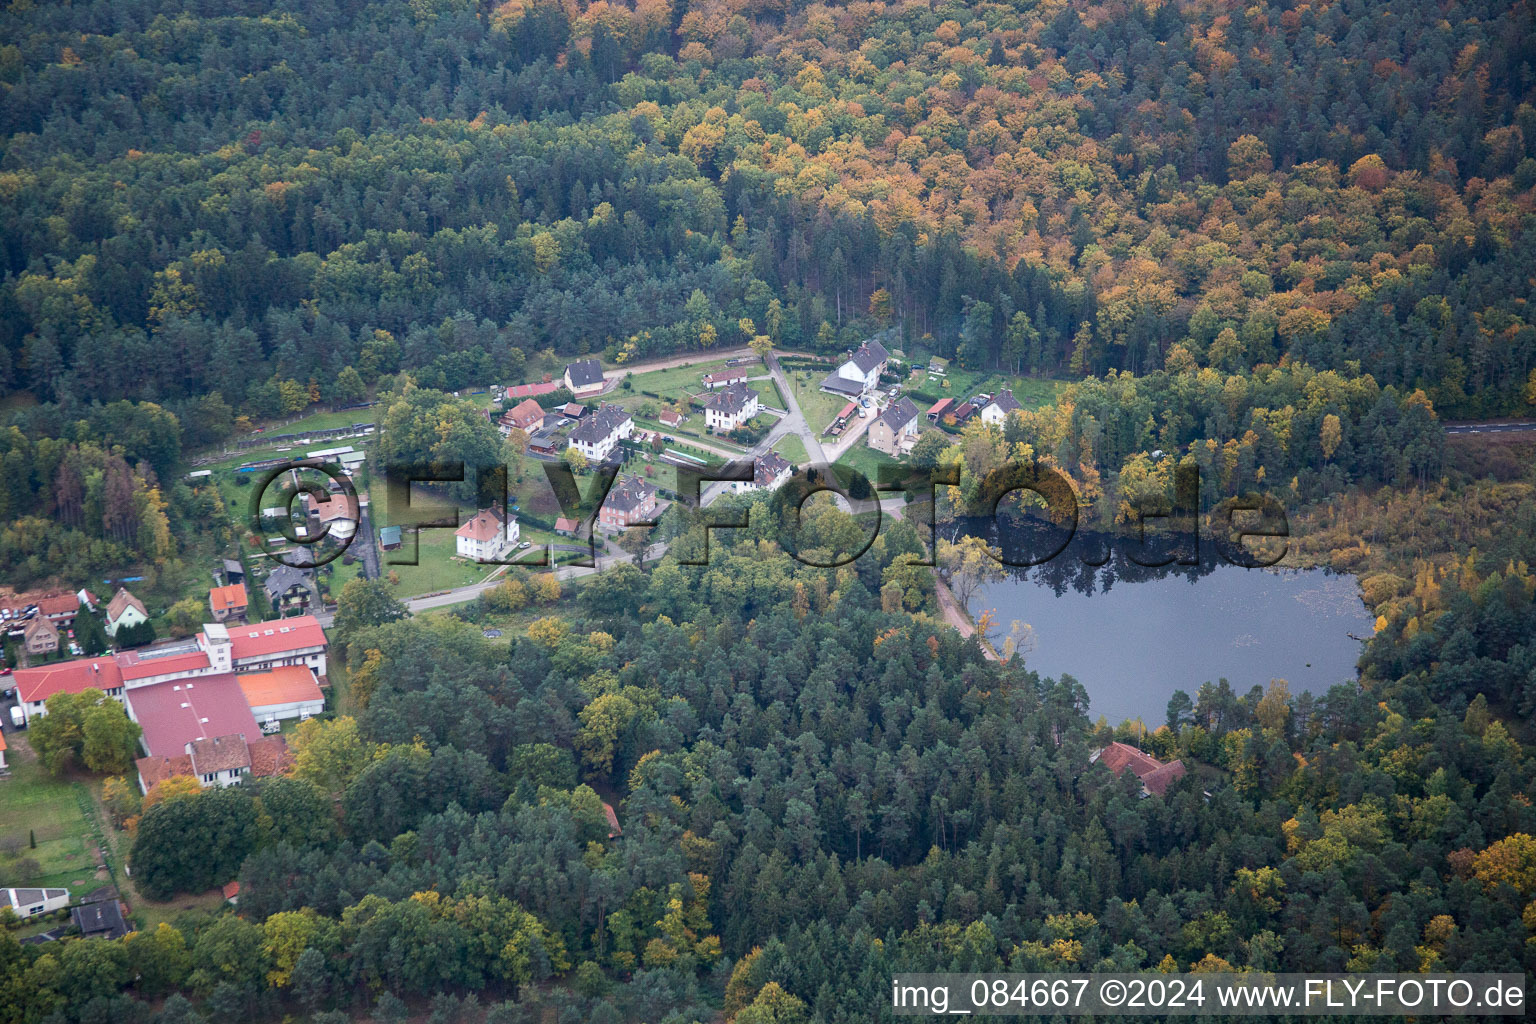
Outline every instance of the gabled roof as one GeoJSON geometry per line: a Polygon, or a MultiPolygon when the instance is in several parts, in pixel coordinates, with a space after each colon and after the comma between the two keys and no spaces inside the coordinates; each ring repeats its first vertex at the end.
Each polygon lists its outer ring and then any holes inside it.
{"type": "Polygon", "coordinates": [[[542,422],[544,415],[544,409],[534,400],[530,398],[524,400],[505,413],[502,418],[503,421],[515,426],[530,425],[537,422],[542,422]]]}
{"type": "Polygon", "coordinates": [[[988,405],[988,407],[998,407],[1005,415],[1012,412],[1023,408],[1012,395],[1011,389],[1003,389],[988,405]]]}
{"type": "Polygon", "coordinates": [[[572,363],[567,366],[566,371],[571,383],[575,387],[584,387],[599,383],[605,379],[600,362],[596,358],[572,363]]]}
{"type": "Polygon", "coordinates": [[[760,486],[767,486],[771,484],[783,473],[791,469],[791,464],[779,453],[771,450],[754,459],[754,482],[760,486]]]}
{"type": "Polygon", "coordinates": [[[285,773],[293,763],[292,755],[283,736],[275,735],[256,740],[248,744],[251,776],[258,778],[270,777],[285,773]]]}
{"type": "Polygon", "coordinates": [[[867,374],[870,370],[889,360],[889,353],[879,342],[872,339],[863,343],[858,350],[853,353],[850,358],[860,371],[867,374]]]}
{"type": "Polygon", "coordinates": [[[39,614],[50,617],[69,617],[74,615],[78,609],[80,601],[75,593],[66,591],[43,596],[37,600],[39,614]]]}
{"type": "Polygon", "coordinates": [[[244,567],[238,560],[225,558],[223,561],[223,565],[226,576],[231,573],[238,574],[243,577],[245,573],[244,567]]]}
{"type": "Polygon", "coordinates": [[[93,687],[104,692],[123,687],[123,678],[117,662],[112,656],[58,662],[34,668],[17,669],[14,676],[20,699],[28,703],[45,701],[50,697],[59,693],[77,694],[93,687]]]}
{"type": "Polygon", "coordinates": [[[554,391],[563,386],[562,382],[549,381],[540,383],[516,385],[508,388],[505,393],[508,398],[521,398],[546,394],[554,391]]]}
{"type": "Polygon", "coordinates": [[[479,510],[475,516],[458,528],[456,536],[482,543],[486,543],[505,533],[506,525],[495,509],[488,509],[479,510]]]}
{"type": "Polygon", "coordinates": [[[756,392],[743,382],[738,382],[729,385],[713,394],[706,402],[706,408],[728,415],[734,415],[747,407],[756,396],[756,392]]]}
{"type": "Polygon", "coordinates": [[[239,685],[248,704],[252,709],[275,705],[323,701],[323,697],[313,672],[307,665],[289,665],[278,667],[266,672],[245,674],[238,677],[239,685]]]}
{"type": "Polygon", "coordinates": [[[201,649],[184,649],[185,643],[168,648],[150,649],[120,652],[114,655],[123,680],[127,682],[161,675],[194,673],[208,670],[210,663],[207,653],[201,649]],[[158,655],[157,650],[168,651],[158,655]]]}
{"type": "Polygon", "coordinates": [[[745,380],[747,376],[746,370],[736,369],[729,369],[706,374],[702,377],[702,381],[707,384],[745,380]]]}
{"type": "Polygon", "coordinates": [[[666,425],[673,426],[680,424],[685,418],[675,410],[668,409],[661,412],[658,418],[660,422],[666,425]]]}
{"type": "Polygon", "coordinates": [[[595,444],[617,432],[625,422],[631,419],[630,414],[619,406],[609,403],[603,403],[596,412],[582,420],[570,435],[570,441],[591,444],[595,444]]]}
{"type": "Polygon", "coordinates": [[[191,757],[184,753],[173,757],[165,756],[149,756],[137,759],[135,765],[146,790],[172,777],[193,775],[191,757]]]}
{"type": "Polygon", "coordinates": [[[952,398],[944,398],[937,402],[929,408],[926,415],[931,418],[941,418],[953,405],[955,400],[952,398]]]}
{"type": "Polygon", "coordinates": [[[328,645],[325,633],[313,615],[302,615],[250,626],[236,626],[227,628],[235,662],[291,651],[328,645]]]}
{"type": "Polygon", "coordinates": [[[951,412],[957,423],[962,423],[971,416],[975,415],[978,410],[972,402],[966,402],[962,404],[954,407],[951,412]]]}
{"type": "Polygon", "coordinates": [[[400,526],[388,526],[380,529],[380,543],[384,546],[392,546],[399,545],[402,541],[402,531],[400,526]]]}
{"type": "Polygon", "coordinates": [[[577,402],[570,402],[562,406],[560,411],[562,415],[566,416],[573,419],[579,419],[587,413],[587,407],[577,402]]]}
{"type": "Polygon", "coordinates": [[[894,433],[899,432],[919,415],[917,408],[910,398],[904,396],[889,406],[876,421],[885,425],[894,433]]]}
{"type": "Polygon", "coordinates": [[[1161,796],[1174,781],[1187,773],[1181,761],[1177,760],[1165,764],[1131,745],[1116,741],[1099,751],[1093,758],[1117,774],[1127,769],[1136,775],[1148,792],[1161,796]]]}
{"type": "Polygon", "coordinates": [[[244,609],[248,607],[248,595],[243,583],[237,583],[210,589],[210,606],[215,611],[244,609]]]}
{"type": "Polygon", "coordinates": [[[189,745],[189,754],[194,773],[199,775],[250,768],[251,760],[244,734],[231,734],[194,740],[189,745]]]}
{"type": "Polygon", "coordinates": [[[264,583],[265,591],[270,599],[276,600],[295,587],[301,587],[314,595],[316,591],[315,585],[305,571],[285,564],[273,570],[264,583]]]}
{"type": "Polygon", "coordinates": [[[656,494],[656,488],[637,476],[627,476],[614,485],[605,502],[605,506],[617,512],[631,513],[638,509],[656,494]]]}
{"type": "Polygon", "coordinates": [[[129,930],[122,915],[120,906],[116,898],[73,908],[71,912],[73,922],[79,929],[84,937],[112,939],[122,938],[129,930]]]}
{"type": "Polygon", "coordinates": [[[114,595],[108,605],[106,614],[109,622],[116,622],[131,606],[147,619],[148,615],[147,610],[140,600],[125,589],[120,587],[114,595]]]}
{"type": "Polygon", "coordinates": [[[51,620],[40,614],[29,621],[23,631],[25,640],[31,643],[38,634],[51,634],[56,640],[58,636],[58,628],[51,620]]]}

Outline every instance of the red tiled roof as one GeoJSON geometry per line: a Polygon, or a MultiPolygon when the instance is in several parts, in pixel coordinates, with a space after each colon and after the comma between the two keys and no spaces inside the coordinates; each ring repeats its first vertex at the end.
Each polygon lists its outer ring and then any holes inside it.
{"type": "Polygon", "coordinates": [[[622,830],[618,821],[614,808],[608,802],[602,802],[603,809],[610,828],[609,838],[614,838],[622,834],[622,830]]]}
{"type": "Polygon", "coordinates": [[[248,596],[243,583],[237,583],[210,589],[210,605],[214,611],[227,610],[242,610],[248,607],[248,596]]]}
{"type": "Polygon", "coordinates": [[[932,405],[927,412],[928,416],[933,417],[941,415],[954,404],[954,398],[944,398],[932,405]]]}
{"type": "Polygon", "coordinates": [[[659,416],[659,421],[664,424],[674,426],[680,424],[683,419],[682,415],[674,410],[663,410],[659,416]]]}
{"type": "Polygon", "coordinates": [[[1176,780],[1186,775],[1186,770],[1179,759],[1163,765],[1140,779],[1148,791],[1158,796],[1163,796],[1170,785],[1176,780]]]}
{"type": "Polygon", "coordinates": [[[123,678],[117,662],[111,656],[58,662],[39,667],[16,670],[14,676],[21,701],[29,703],[43,701],[59,693],[77,694],[91,688],[107,691],[123,686],[123,678]]]}
{"type": "Polygon", "coordinates": [[[36,601],[40,613],[51,617],[56,616],[71,616],[76,612],[79,606],[79,599],[72,591],[43,596],[36,601]]]}
{"type": "Polygon", "coordinates": [[[143,730],[144,745],[152,755],[174,756],[185,752],[187,744],[199,739],[234,735],[259,736],[260,732],[235,675],[230,673],[163,682],[129,690],[126,695],[136,720],[143,730]]]}
{"type": "Polygon", "coordinates": [[[1128,766],[1139,779],[1162,767],[1161,762],[1133,746],[1119,742],[1112,742],[1101,752],[1099,760],[1117,774],[1128,766]]]}
{"type": "Polygon", "coordinates": [[[193,776],[191,758],[184,753],[174,757],[154,756],[139,758],[135,764],[146,790],[174,776],[193,776]]]}
{"type": "Polygon", "coordinates": [[[313,672],[307,665],[291,665],[279,667],[267,672],[247,674],[239,677],[240,687],[250,707],[254,708],[283,704],[324,700],[313,672]]]}
{"type": "Polygon", "coordinates": [[[1177,760],[1164,764],[1139,749],[1121,742],[1113,742],[1100,753],[1098,760],[1117,774],[1126,769],[1136,775],[1148,792],[1161,796],[1173,782],[1187,773],[1181,761],[1177,760]]]}
{"type": "Polygon", "coordinates": [[[199,775],[250,768],[249,750],[242,734],[200,738],[192,741],[190,755],[194,772],[199,775]]]}
{"type": "Polygon", "coordinates": [[[849,402],[837,415],[836,419],[844,419],[852,415],[857,409],[857,402],[849,402]]]}
{"type": "Polygon", "coordinates": [[[555,524],[555,530],[562,532],[575,532],[579,530],[579,523],[577,520],[565,517],[557,517],[555,524]]]}
{"type": "Polygon", "coordinates": [[[248,744],[250,756],[251,775],[258,778],[275,776],[284,773],[291,767],[293,758],[282,735],[267,736],[248,744]]]}
{"type": "Polygon", "coordinates": [[[349,496],[340,494],[330,496],[327,500],[315,503],[314,507],[321,522],[330,522],[338,520],[357,520],[359,516],[355,500],[349,496]]]}
{"type": "Polygon", "coordinates": [[[494,510],[484,508],[456,531],[456,536],[484,543],[492,540],[505,530],[503,522],[494,510]]]}
{"type": "Polygon", "coordinates": [[[236,898],[240,890],[240,882],[236,880],[225,884],[222,889],[223,897],[227,900],[236,898]]]}
{"type": "Polygon", "coordinates": [[[233,657],[236,661],[273,655],[288,651],[313,647],[325,647],[327,642],[324,632],[313,615],[304,615],[248,626],[237,626],[228,628],[233,657]]]}
{"type": "Polygon", "coordinates": [[[521,398],[546,394],[563,387],[563,381],[548,381],[543,383],[516,385],[507,389],[506,394],[508,398],[521,398]]]}
{"type": "Polygon", "coordinates": [[[542,421],[544,417],[544,410],[537,402],[530,398],[520,403],[504,414],[502,420],[511,425],[521,428],[542,421]]]}
{"type": "Polygon", "coordinates": [[[208,656],[203,650],[193,650],[185,653],[168,655],[160,657],[143,657],[144,652],[136,651],[120,652],[114,656],[124,681],[129,681],[171,674],[188,674],[207,669],[211,665],[208,656]]]}

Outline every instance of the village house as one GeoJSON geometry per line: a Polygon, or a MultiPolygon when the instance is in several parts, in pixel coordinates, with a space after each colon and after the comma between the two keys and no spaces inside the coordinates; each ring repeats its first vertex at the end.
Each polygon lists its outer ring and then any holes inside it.
{"type": "Polygon", "coordinates": [[[916,440],[919,432],[919,411],[910,398],[902,397],[890,405],[871,425],[867,433],[868,447],[894,457],[907,451],[916,440]]]}
{"type": "Polygon", "coordinates": [[[332,494],[322,501],[315,501],[307,492],[303,497],[303,504],[307,511],[309,522],[302,528],[306,536],[318,536],[326,535],[340,542],[344,542],[355,534],[360,518],[356,497],[339,493],[332,494]]]}
{"type": "Polygon", "coordinates": [[[634,524],[651,522],[655,517],[657,492],[656,488],[637,476],[628,476],[621,479],[610,491],[599,513],[599,524],[603,529],[611,531],[623,530],[634,524]]]}
{"type": "Polygon", "coordinates": [[[888,352],[878,341],[869,340],[848,356],[835,372],[827,377],[821,385],[822,390],[857,397],[878,387],[880,375],[886,370],[890,358],[888,352]]]}
{"type": "Polygon", "coordinates": [[[233,619],[244,620],[248,610],[248,595],[243,583],[234,583],[228,585],[212,588],[209,594],[210,609],[214,621],[220,623],[233,619]]]}
{"type": "Polygon", "coordinates": [[[658,420],[663,426],[676,428],[681,425],[684,421],[686,417],[677,411],[672,409],[663,409],[659,415],[658,420]]]}
{"type": "Polygon", "coordinates": [[[543,408],[534,400],[529,398],[503,413],[498,422],[501,433],[505,436],[515,429],[528,433],[542,425],[545,415],[543,408]]]}
{"type": "Polygon", "coordinates": [[[70,902],[70,891],[66,888],[2,888],[0,892],[0,907],[9,907],[14,915],[19,919],[25,919],[65,908],[70,902]]]}
{"type": "Polygon", "coordinates": [[[51,621],[39,613],[27,623],[23,631],[24,645],[27,654],[33,656],[43,656],[57,652],[59,648],[59,628],[51,621]]]}
{"type": "Polygon", "coordinates": [[[60,631],[71,628],[81,603],[80,594],[65,591],[45,595],[37,599],[37,615],[49,619],[60,631]]]}
{"type": "Polygon", "coordinates": [[[594,396],[602,392],[604,385],[604,374],[600,362],[594,358],[569,364],[566,368],[564,375],[565,386],[577,399],[594,396]]]}
{"type": "Polygon", "coordinates": [[[757,415],[760,407],[758,393],[745,383],[735,383],[712,395],[705,403],[706,423],[710,430],[724,434],[736,429],[757,415]]]}
{"type": "Polygon", "coordinates": [[[72,923],[83,939],[98,938],[112,940],[121,939],[131,930],[124,919],[119,901],[113,898],[87,903],[71,910],[72,923]]]}
{"type": "Polygon", "coordinates": [[[705,388],[711,390],[720,387],[725,387],[737,383],[741,383],[747,381],[747,373],[739,369],[728,369],[707,374],[702,377],[702,383],[705,388]]]}
{"type": "Polygon", "coordinates": [[[736,493],[742,493],[759,490],[775,490],[789,479],[793,471],[793,466],[779,453],[771,450],[754,458],[754,475],[751,481],[734,481],[731,486],[736,493]]]}
{"type": "Polygon", "coordinates": [[[284,564],[273,570],[263,584],[266,595],[273,610],[280,616],[285,616],[292,612],[305,613],[313,605],[319,605],[319,594],[317,585],[308,571],[284,564]]]}
{"type": "Polygon", "coordinates": [[[494,562],[501,561],[516,548],[520,534],[520,527],[515,517],[505,517],[496,509],[488,508],[482,510],[456,530],[456,552],[459,556],[478,562],[494,562]]]}
{"type": "Polygon", "coordinates": [[[631,437],[634,432],[634,422],[629,413],[619,406],[605,402],[590,416],[583,419],[571,433],[568,440],[568,447],[576,449],[591,463],[602,462],[616,449],[620,441],[631,437]]]}
{"type": "Polygon", "coordinates": [[[1187,774],[1181,760],[1175,760],[1165,764],[1133,746],[1116,741],[1090,755],[1090,763],[1102,763],[1117,775],[1129,769],[1142,783],[1142,797],[1163,796],[1172,783],[1187,774]]]}
{"type": "Polygon", "coordinates": [[[983,422],[992,425],[1002,426],[1012,412],[1021,410],[1022,406],[1014,399],[1011,389],[1004,389],[981,408],[980,415],[983,422]]]}
{"type": "Polygon", "coordinates": [[[110,636],[115,637],[119,629],[126,627],[132,627],[147,621],[149,617],[146,608],[139,599],[120,586],[107,606],[105,620],[105,632],[110,636]]]}

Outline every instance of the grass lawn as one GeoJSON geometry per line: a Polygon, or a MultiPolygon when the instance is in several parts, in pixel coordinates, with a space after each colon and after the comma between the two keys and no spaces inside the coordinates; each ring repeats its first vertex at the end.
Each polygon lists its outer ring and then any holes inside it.
{"type": "Polygon", "coordinates": [[[83,784],[50,776],[41,767],[22,736],[12,732],[8,736],[7,762],[11,768],[11,777],[0,782],[0,840],[12,840],[20,845],[15,857],[0,852],[0,886],[67,887],[77,896],[107,883],[96,879],[95,859],[89,839],[90,825],[82,805],[83,784]],[[29,848],[30,835],[36,834],[36,849],[29,848]],[[36,870],[24,863],[35,860],[36,870]]]}
{"type": "Polygon", "coordinates": [[[917,387],[931,393],[960,400],[979,391],[993,394],[1005,387],[1011,387],[1016,400],[1026,409],[1037,409],[1054,403],[1062,389],[1070,382],[1065,380],[1024,377],[1013,377],[989,371],[973,371],[956,368],[953,363],[947,377],[928,380],[925,373],[911,383],[917,387]],[[941,382],[947,378],[950,388],[944,389],[941,382]]]}
{"type": "Polygon", "coordinates": [[[896,466],[901,465],[900,461],[871,448],[861,439],[837,460],[836,465],[847,466],[860,472],[869,480],[872,486],[879,483],[879,466],[896,466]]]}
{"type": "Polygon", "coordinates": [[[804,465],[809,459],[808,453],[802,440],[797,434],[791,433],[784,436],[772,447],[794,466],[804,465]]]}
{"type": "Polygon", "coordinates": [[[801,370],[788,375],[796,401],[804,415],[810,429],[819,436],[832,422],[836,415],[848,402],[848,398],[821,391],[818,384],[827,376],[825,372],[801,370]]]}
{"type": "MultiPolygon", "coordinates": [[[[635,374],[630,378],[633,386],[633,392],[650,391],[669,399],[681,397],[684,391],[695,395],[703,390],[701,379],[704,374],[726,369],[726,359],[710,361],[635,374]]],[[[755,360],[732,367],[750,377],[765,375],[767,370],[760,361],[755,360]]]]}

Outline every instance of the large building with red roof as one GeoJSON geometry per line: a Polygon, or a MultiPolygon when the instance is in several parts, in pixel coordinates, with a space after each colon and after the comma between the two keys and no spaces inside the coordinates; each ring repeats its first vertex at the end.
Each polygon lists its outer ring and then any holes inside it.
{"type": "Polygon", "coordinates": [[[1144,796],[1163,796],[1174,781],[1187,773],[1180,759],[1165,764],[1133,746],[1116,741],[1091,755],[1090,762],[1102,763],[1117,775],[1127,770],[1131,771],[1142,783],[1144,796]]]}
{"type": "Polygon", "coordinates": [[[236,676],[231,673],[220,673],[134,688],[125,695],[130,717],[143,729],[142,742],[149,756],[176,756],[186,752],[187,745],[198,740],[234,734],[257,738],[260,731],[236,676]]]}
{"type": "MultiPolygon", "coordinates": [[[[59,693],[78,693],[93,687],[121,700],[129,693],[145,687],[214,676],[265,673],[293,665],[307,669],[311,678],[323,681],[327,667],[327,637],[315,617],[308,615],[249,625],[206,624],[196,638],[171,645],[120,652],[112,656],[73,660],[15,671],[19,701],[27,718],[46,713],[45,700],[59,693]]],[[[251,711],[242,696],[239,703],[248,717],[251,711]]]]}

